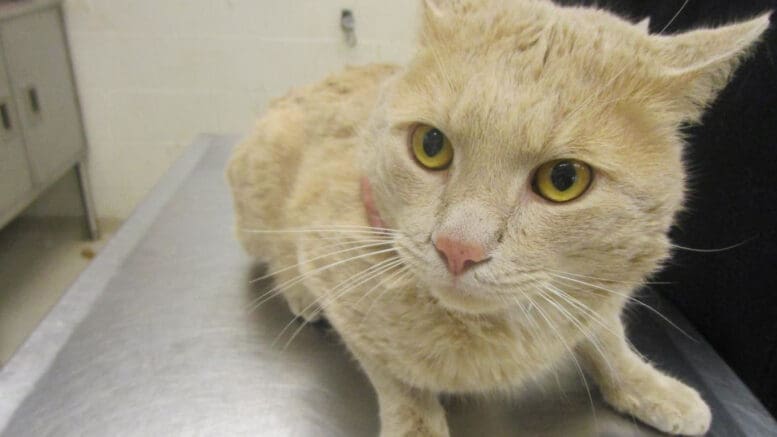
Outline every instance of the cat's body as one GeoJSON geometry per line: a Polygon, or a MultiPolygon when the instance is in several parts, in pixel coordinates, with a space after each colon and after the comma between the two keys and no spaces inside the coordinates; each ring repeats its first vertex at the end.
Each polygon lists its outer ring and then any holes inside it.
{"type": "Polygon", "coordinates": [[[666,233],[682,201],[684,180],[678,125],[695,119],[733,70],[738,56],[765,28],[763,17],[721,36],[742,40],[708,60],[650,43],[644,29],[601,12],[557,8],[543,2],[429,1],[427,5],[423,48],[408,67],[376,66],[353,68],[275,101],[253,135],[236,149],[228,171],[237,213],[238,237],[250,254],[267,262],[294,313],[311,320],[323,313],[363,366],[378,393],[383,435],[448,435],[437,393],[511,392],[569,359],[592,376],[611,405],[669,433],[701,434],[709,427],[711,412],[694,390],[655,370],[628,347],[619,315],[630,294],[670,253],[666,233]],[[566,204],[551,204],[530,191],[538,164],[568,155],[585,161],[598,172],[585,195],[566,204]],[[406,145],[418,123],[439,126],[451,140],[456,154],[440,172],[420,168],[406,145]],[[662,56],[684,83],[663,80],[655,55],[662,56]]]}

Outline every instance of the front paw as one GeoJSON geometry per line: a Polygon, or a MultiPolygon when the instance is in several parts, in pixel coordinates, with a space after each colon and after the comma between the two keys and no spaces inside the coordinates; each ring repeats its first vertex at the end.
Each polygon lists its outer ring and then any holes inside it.
{"type": "Polygon", "coordinates": [[[380,437],[449,437],[449,433],[446,422],[438,423],[421,418],[411,419],[412,420],[382,423],[380,437]]]}
{"type": "Polygon", "coordinates": [[[703,435],[709,430],[711,419],[711,411],[696,390],[675,379],[654,371],[630,381],[620,381],[608,389],[603,389],[604,398],[617,410],[633,416],[665,433],[679,435],[703,435]]]}
{"type": "Polygon", "coordinates": [[[384,392],[382,400],[379,390],[379,402],[381,406],[381,437],[450,437],[445,412],[436,396],[432,393],[414,389],[404,389],[390,394],[384,392]],[[391,396],[399,394],[402,396],[391,396]]]}

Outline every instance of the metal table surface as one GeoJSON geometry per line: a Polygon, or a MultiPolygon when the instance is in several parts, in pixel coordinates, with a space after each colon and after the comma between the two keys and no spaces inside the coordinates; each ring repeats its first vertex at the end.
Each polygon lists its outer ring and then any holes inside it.
{"type": "MultiPolygon", "coordinates": [[[[320,436],[376,436],[378,425],[376,400],[370,384],[333,333],[321,325],[304,329],[287,350],[274,341],[293,316],[279,298],[253,312],[248,311],[249,303],[268,285],[248,283],[262,271],[241,250],[232,235],[232,206],[223,171],[234,137],[206,135],[200,137],[168,173],[0,373],[0,432],[2,436],[160,436],[185,435],[320,436]]],[[[571,371],[546,386],[530,387],[511,400],[455,398],[445,400],[452,436],[645,436],[658,434],[628,418],[614,413],[593,393],[593,408],[578,376],[571,371]]],[[[638,307],[630,313],[634,344],[660,366],[700,389],[714,411],[712,436],[777,435],[777,425],[757,400],[688,323],[667,303],[647,294],[646,299],[697,340],[690,340],[663,320],[638,307]]]]}

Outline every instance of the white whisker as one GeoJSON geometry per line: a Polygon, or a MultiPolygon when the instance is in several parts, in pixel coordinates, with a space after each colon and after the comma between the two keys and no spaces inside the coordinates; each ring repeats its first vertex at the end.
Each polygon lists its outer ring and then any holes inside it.
{"type": "Polygon", "coordinates": [[[667,30],[672,23],[678,18],[681,13],[685,8],[689,2],[691,0],[685,0],[684,2],[673,16],[666,24],[658,33],[660,34],[667,30]]]}
{"type": "MultiPolygon", "coordinates": [[[[596,350],[602,357],[609,369],[611,374],[615,376],[615,380],[619,380],[617,373],[612,366],[595,334],[589,330],[585,329],[579,319],[572,314],[568,309],[564,308],[562,304],[553,302],[551,298],[542,296],[577,328],[595,348],[596,350]]],[[[571,300],[562,293],[551,288],[544,288],[566,302],[571,304],[571,300]]]]}
{"type": "Polygon", "coordinates": [[[368,248],[386,245],[388,242],[377,240],[366,240],[359,243],[369,243],[336,251],[323,254],[297,263],[293,265],[282,268],[253,279],[249,282],[252,283],[260,281],[276,275],[283,272],[320,259],[333,256],[335,255],[368,248]]]}
{"type": "Polygon", "coordinates": [[[385,235],[395,235],[399,233],[393,229],[364,226],[330,225],[318,225],[308,228],[292,228],[270,229],[258,229],[238,228],[239,232],[265,234],[313,233],[361,233],[385,235]]]}
{"type": "MultiPolygon", "coordinates": [[[[598,429],[598,424],[593,397],[591,394],[590,388],[582,368],[573,351],[553,324],[547,314],[542,309],[540,306],[535,304],[534,306],[540,315],[546,322],[551,329],[555,334],[572,358],[584,385],[588,396],[596,428],[598,429]]],[[[541,294],[542,294],[542,290],[536,290],[541,294]]]]}
{"type": "MultiPolygon", "coordinates": [[[[334,290],[352,281],[362,277],[370,275],[374,270],[382,268],[385,264],[394,262],[396,259],[390,258],[372,266],[367,269],[349,277],[336,285],[333,289],[334,290]]],[[[321,296],[299,311],[303,314],[318,304],[320,306],[315,313],[316,315],[323,311],[324,307],[318,303],[326,296],[321,296]]],[[[280,331],[273,342],[273,346],[277,341],[293,323],[297,319],[294,316],[289,323],[280,331]]],[[[306,321],[301,324],[306,325],[307,321],[306,321]]]]}
{"type": "Polygon", "coordinates": [[[364,258],[394,251],[394,248],[374,251],[351,257],[332,263],[323,266],[301,274],[296,277],[275,286],[254,301],[260,301],[251,307],[250,311],[254,311],[265,302],[279,293],[282,289],[293,285],[302,281],[306,278],[313,275],[352,261],[364,258]]]}
{"type": "Polygon", "coordinates": [[[606,324],[606,322],[592,309],[578,299],[574,298],[571,294],[552,284],[546,284],[550,287],[570,304],[574,306],[580,310],[594,321],[598,323],[600,327],[601,327],[613,335],[618,338],[620,337],[617,332],[613,331],[612,327],[606,324]]]}
{"type": "Polygon", "coordinates": [[[661,282],[639,281],[628,281],[606,278],[597,277],[579,274],[558,270],[547,268],[546,270],[549,272],[553,272],[570,276],[595,280],[610,283],[620,284],[641,285],[664,285],[671,284],[671,282],[661,282]]]}
{"type": "MultiPolygon", "coordinates": [[[[346,288],[338,292],[329,301],[325,301],[331,296],[324,296],[324,301],[320,302],[317,300],[307,307],[303,312],[307,310],[311,306],[315,304],[320,305],[317,314],[326,310],[326,308],[347,293],[359,286],[393,269],[402,263],[402,259],[388,259],[372,267],[381,267],[369,273],[370,268],[359,274],[355,275],[340,284],[346,283],[357,277],[363,278],[358,282],[350,285],[346,288]]],[[[282,350],[287,349],[294,339],[308,323],[306,319],[295,331],[285,345],[282,350]]],[[[281,332],[273,343],[273,345],[295,320],[292,320],[281,332]]],[[[335,292],[340,285],[338,285],[331,291],[335,292]]]]}
{"type": "Polygon", "coordinates": [[[674,244],[670,244],[671,247],[675,249],[686,250],[684,251],[703,253],[714,253],[721,252],[733,249],[741,246],[746,244],[755,239],[755,237],[753,237],[738,243],[728,246],[721,248],[704,249],[688,247],[674,244]]]}
{"type": "Polygon", "coordinates": [[[553,274],[553,276],[569,281],[575,282],[583,285],[611,293],[622,297],[646,308],[657,315],[692,341],[697,342],[699,341],[692,337],[673,322],[657,310],[649,305],[632,296],[631,296],[593,284],[583,281],[561,275],[553,274]]]}
{"type": "Polygon", "coordinates": [[[398,274],[399,276],[392,280],[391,284],[386,284],[383,291],[381,291],[375,299],[370,305],[360,321],[359,328],[361,330],[364,322],[369,314],[377,303],[387,292],[393,288],[396,283],[402,280],[407,277],[412,277],[412,273],[407,265],[405,267],[392,275],[392,278],[398,274]]]}

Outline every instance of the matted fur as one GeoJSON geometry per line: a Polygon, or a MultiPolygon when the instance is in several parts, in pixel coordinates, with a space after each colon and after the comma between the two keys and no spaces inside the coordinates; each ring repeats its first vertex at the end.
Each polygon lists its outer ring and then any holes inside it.
{"type": "Polygon", "coordinates": [[[663,431],[680,434],[703,434],[711,422],[710,410],[695,390],[655,369],[632,351],[625,339],[620,314],[631,295],[668,258],[671,246],[666,234],[683,202],[685,182],[680,125],[696,121],[728,80],[745,53],[768,26],[768,16],[716,29],[703,29],[674,36],[648,35],[645,24],[634,24],[599,9],[558,7],[546,1],[426,0],[419,50],[408,66],[373,65],[349,69],[312,86],[298,89],[273,103],[251,137],[237,147],[227,170],[235,201],[238,237],[249,253],[267,262],[294,313],[310,320],[324,314],[369,375],[378,395],[383,436],[446,436],[449,432],[437,394],[511,391],[568,359],[592,376],[610,405],[663,431]],[[595,171],[594,183],[579,200],[553,205],[531,191],[532,172],[541,164],[560,157],[586,161],[595,171]],[[435,126],[447,135],[456,151],[450,169],[433,173],[418,166],[407,147],[409,130],[419,122],[435,126]],[[454,280],[432,244],[439,235],[482,245],[490,257],[454,280]],[[370,191],[367,201],[388,229],[370,229],[361,184],[370,191]]]}

